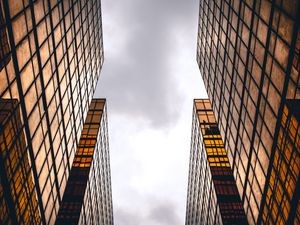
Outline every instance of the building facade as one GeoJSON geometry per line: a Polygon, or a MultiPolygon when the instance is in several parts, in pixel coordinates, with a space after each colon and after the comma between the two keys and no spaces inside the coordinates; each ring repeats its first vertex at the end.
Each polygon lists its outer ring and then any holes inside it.
{"type": "Polygon", "coordinates": [[[93,99],[91,103],[81,136],[77,150],[74,158],[72,167],[56,223],[57,225],[72,224],[76,225],[81,224],[89,225],[90,224],[98,224],[113,225],[113,215],[110,172],[109,153],[106,110],[105,99],[93,99]]]}
{"type": "Polygon", "coordinates": [[[198,99],[194,101],[192,134],[190,158],[188,189],[186,215],[186,225],[193,225],[204,224],[211,225],[220,224],[237,225],[248,224],[232,172],[227,155],[212,109],[211,105],[208,99],[198,99]]]}
{"type": "Polygon", "coordinates": [[[40,224],[41,220],[38,206],[37,197],[33,181],[34,179],[31,172],[28,155],[26,151],[26,143],[24,134],[22,129],[22,125],[19,108],[15,107],[18,105],[18,101],[14,99],[1,99],[0,102],[0,224],[40,224]]]}
{"type": "MultiPolygon", "coordinates": [[[[272,172],[276,163],[277,146],[280,141],[281,123],[284,116],[284,110],[288,101],[300,98],[300,65],[299,60],[300,38],[299,26],[300,4],[298,0],[285,1],[257,0],[242,1],[232,0],[200,0],[200,6],[198,32],[197,59],[199,66],[217,122],[228,156],[248,220],[249,224],[269,224],[264,220],[276,211],[275,206],[270,208],[267,195],[272,172]]],[[[282,204],[277,203],[278,214],[290,214],[293,210],[286,210],[282,204]]],[[[297,149],[297,143],[292,140],[292,146],[297,149]]],[[[290,219],[283,219],[283,224],[287,224],[290,219]]],[[[294,154],[295,159],[299,161],[299,154],[294,154]]],[[[272,220],[279,221],[278,217],[274,215],[272,220]]],[[[288,148],[285,145],[279,148],[288,148]]],[[[276,179],[282,179],[276,175],[276,179]]],[[[288,162],[288,166],[293,162],[288,162]]]]}
{"type": "Polygon", "coordinates": [[[283,112],[281,121],[278,121],[279,131],[278,137],[275,149],[273,154],[274,160],[272,165],[270,165],[270,170],[268,175],[269,181],[266,185],[264,199],[262,219],[263,224],[300,224],[300,204],[299,200],[300,196],[300,178],[299,180],[300,171],[300,100],[287,100],[283,112]]]}
{"type": "MultiPolygon", "coordinates": [[[[28,178],[26,182],[21,181],[18,191],[27,193],[29,199],[24,202],[32,202],[32,206],[16,210],[14,218],[18,223],[31,224],[54,224],[61,204],[83,128],[104,60],[103,54],[101,6],[100,0],[71,1],[67,0],[16,1],[12,0],[0,0],[0,98],[2,103],[8,100],[13,101],[9,109],[12,115],[19,116],[19,121],[17,125],[19,137],[16,141],[21,142],[21,147],[15,147],[25,160],[27,156],[29,161],[22,166],[22,174],[28,178]],[[34,221],[28,218],[39,212],[39,218],[34,221]]],[[[15,210],[11,203],[16,200],[11,195],[9,202],[3,202],[8,189],[3,189],[3,181],[1,177],[0,205],[11,211],[15,210]]],[[[3,165],[15,163],[14,152],[5,150],[7,155],[2,155],[3,165]]],[[[0,218],[0,225],[5,217],[1,209],[0,218]]],[[[8,179],[18,174],[14,173],[7,175],[8,179]]],[[[1,146],[1,150],[9,148],[11,146],[1,146]]],[[[10,124],[9,119],[3,120],[10,124]]]]}

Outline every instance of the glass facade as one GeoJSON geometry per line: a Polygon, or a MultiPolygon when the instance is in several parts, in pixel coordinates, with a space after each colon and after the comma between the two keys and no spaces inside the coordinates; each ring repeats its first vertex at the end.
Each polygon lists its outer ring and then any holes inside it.
{"type": "Polygon", "coordinates": [[[22,151],[28,155],[29,159],[27,177],[33,177],[34,194],[30,193],[32,196],[36,195],[41,224],[54,224],[61,204],[75,154],[78,146],[84,123],[91,102],[104,60],[103,54],[101,4],[100,0],[17,0],[0,0],[0,99],[17,99],[13,111],[20,110],[20,125],[19,129],[23,132],[25,140],[22,151]]]}
{"type": "Polygon", "coordinates": [[[36,192],[34,186],[32,174],[30,170],[30,166],[27,152],[26,151],[26,145],[24,133],[22,129],[20,117],[20,112],[18,108],[16,108],[18,101],[14,99],[0,99],[0,224],[41,224],[36,192]]]}
{"type": "Polygon", "coordinates": [[[300,100],[287,100],[283,113],[282,120],[278,122],[280,123],[280,128],[276,148],[274,154],[274,162],[271,166],[269,182],[267,183],[265,202],[263,209],[262,224],[300,224],[300,209],[298,208],[300,195],[300,181],[299,177],[300,171],[300,100]]]}
{"type": "Polygon", "coordinates": [[[188,191],[186,217],[186,225],[206,224],[210,225],[219,224],[248,224],[246,218],[245,214],[228,159],[224,146],[212,109],[211,105],[208,99],[198,99],[194,101],[192,137],[190,160],[188,191]]]}
{"type": "Polygon", "coordinates": [[[10,59],[10,47],[9,45],[7,36],[5,23],[2,8],[2,4],[0,0],[0,40],[1,44],[0,49],[0,72],[6,64],[7,64],[10,59]]]}
{"type": "Polygon", "coordinates": [[[199,66],[217,122],[228,156],[248,220],[250,224],[261,223],[266,186],[270,178],[269,174],[274,161],[274,154],[277,144],[280,130],[277,122],[282,120],[286,99],[300,99],[299,57],[300,41],[299,23],[300,7],[300,2],[296,0],[285,1],[257,0],[200,0],[199,23],[197,53],[197,59],[199,66]]]}
{"type": "Polygon", "coordinates": [[[110,173],[109,153],[108,144],[107,121],[106,108],[104,99],[93,99],[90,106],[75,156],[66,189],[56,223],[61,225],[68,224],[83,224],[87,225],[92,224],[98,224],[113,225],[113,215],[110,173]]]}

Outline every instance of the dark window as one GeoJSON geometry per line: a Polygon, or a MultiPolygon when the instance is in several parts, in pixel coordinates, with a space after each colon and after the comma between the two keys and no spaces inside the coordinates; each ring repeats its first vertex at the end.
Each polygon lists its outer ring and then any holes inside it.
{"type": "Polygon", "coordinates": [[[207,128],[205,128],[205,134],[208,135],[219,135],[220,134],[219,130],[217,126],[211,126],[207,128]]]}

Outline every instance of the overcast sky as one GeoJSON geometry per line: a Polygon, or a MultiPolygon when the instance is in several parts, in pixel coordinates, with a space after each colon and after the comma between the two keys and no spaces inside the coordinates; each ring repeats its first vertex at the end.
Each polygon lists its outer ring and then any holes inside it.
{"type": "Polygon", "coordinates": [[[196,61],[196,46],[198,15],[198,0],[102,0],[102,6],[105,60],[95,97],[106,97],[107,99],[113,197],[114,217],[116,225],[175,225],[184,224],[187,190],[189,157],[191,133],[193,99],[207,97],[196,61]]]}

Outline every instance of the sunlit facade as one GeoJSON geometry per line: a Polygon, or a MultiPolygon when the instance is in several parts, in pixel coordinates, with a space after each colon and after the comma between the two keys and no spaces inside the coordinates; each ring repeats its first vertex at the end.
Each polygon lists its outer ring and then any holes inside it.
{"type": "MultiPolygon", "coordinates": [[[[32,183],[34,191],[29,196],[37,199],[40,222],[24,224],[54,224],[62,201],[64,192],[87,114],[96,86],[104,60],[103,53],[101,14],[101,0],[72,1],[68,0],[35,1],[13,0],[0,0],[0,100],[15,99],[12,111],[20,110],[20,119],[19,130],[23,133],[25,141],[21,151],[28,156],[28,164],[26,168],[28,179],[34,178],[32,183]]],[[[20,192],[24,191],[25,186],[21,186],[20,192]]],[[[22,219],[29,222],[28,218],[22,219]]]]}
{"type": "Polygon", "coordinates": [[[75,225],[80,224],[90,225],[89,224],[113,225],[113,217],[112,196],[111,189],[110,170],[108,140],[106,107],[104,99],[93,99],[91,103],[74,159],[72,167],[60,210],[57,218],[56,225],[73,224],[75,225]]]}
{"type": "MultiPolygon", "coordinates": [[[[280,122],[284,116],[284,111],[287,99],[300,99],[300,64],[299,60],[300,38],[299,24],[300,4],[298,0],[281,1],[259,0],[255,1],[223,0],[200,0],[199,24],[197,52],[197,60],[217,122],[228,156],[247,217],[249,224],[261,224],[265,215],[264,208],[271,171],[275,163],[274,158],[280,135],[280,122]]],[[[279,211],[283,211],[285,207],[280,203],[278,207],[279,211]]],[[[271,210],[276,211],[274,206],[271,210]]]]}
{"type": "Polygon", "coordinates": [[[238,225],[248,224],[232,172],[224,145],[218,129],[211,105],[208,99],[198,99],[194,101],[192,134],[190,158],[190,163],[188,189],[186,216],[186,225],[193,225],[204,224],[211,225],[218,224],[238,225]]]}

